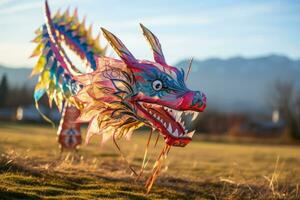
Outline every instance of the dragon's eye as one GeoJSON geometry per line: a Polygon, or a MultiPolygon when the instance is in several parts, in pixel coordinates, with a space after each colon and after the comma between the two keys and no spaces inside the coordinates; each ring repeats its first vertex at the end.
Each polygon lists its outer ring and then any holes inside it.
{"type": "Polygon", "coordinates": [[[158,91],[162,89],[163,85],[161,80],[156,80],[152,82],[152,88],[156,91],[158,91]]]}

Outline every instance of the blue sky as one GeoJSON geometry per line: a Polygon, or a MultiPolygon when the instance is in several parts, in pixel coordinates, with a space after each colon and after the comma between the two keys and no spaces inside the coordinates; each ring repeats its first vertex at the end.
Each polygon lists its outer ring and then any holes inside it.
{"type": "MultiPolygon", "coordinates": [[[[58,9],[65,10],[68,6],[72,10],[78,6],[80,18],[86,15],[88,24],[93,23],[95,36],[99,31],[101,26],[106,28],[117,35],[138,59],[151,59],[151,52],[141,33],[138,22],[141,22],[156,34],[161,41],[166,59],[170,63],[175,63],[181,59],[192,57],[202,59],[213,57],[226,58],[236,56],[252,57],[274,53],[283,54],[295,58],[300,58],[300,1],[263,1],[244,1],[226,0],[222,1],[212,0],[206,1],[186,0],[178,1],[150,0],[146,1],[136,0],[127,1],[111,0],[48,0],[53,14],[58,9]]],[[[32,67],[36,59],[27,59],[35,45],[29,42],[34,36],[33,31],[43,23],[43,1],[37,0],[0,0],[0,63],[14,67],[23,66],[32,67]]],[[[109,53],[113,55],[112,49],[109,53]]]]}

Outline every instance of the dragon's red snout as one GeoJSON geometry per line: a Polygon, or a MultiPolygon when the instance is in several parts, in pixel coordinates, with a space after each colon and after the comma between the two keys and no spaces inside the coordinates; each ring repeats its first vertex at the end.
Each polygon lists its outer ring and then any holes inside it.
{"type": "Polygon", "coordinates": [[[183,99],[181,103],[177,105],[177,109],[180,110],[189,110],[201,112],[206,108],[206,95],[203,93],[199,91],[188,91],[183,97],[183,99]]]}

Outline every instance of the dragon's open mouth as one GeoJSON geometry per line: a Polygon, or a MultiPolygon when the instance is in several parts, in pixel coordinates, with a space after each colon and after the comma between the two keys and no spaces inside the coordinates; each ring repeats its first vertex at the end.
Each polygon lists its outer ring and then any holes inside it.
{"type": "Polygon", "coordinates": [[[187,112],[192,114],[192,121],[198,116],[199,112],[189,111],[180,111],[176,110],[160,105],[150,103],[138,102],[138,107],[147,117],[149,123],[156,127],[164,137],[167,144],[175,146],[184,146],[191,141],[195,130],[188,130],[185,126],[185,122],[183,118],[187,112]]]}

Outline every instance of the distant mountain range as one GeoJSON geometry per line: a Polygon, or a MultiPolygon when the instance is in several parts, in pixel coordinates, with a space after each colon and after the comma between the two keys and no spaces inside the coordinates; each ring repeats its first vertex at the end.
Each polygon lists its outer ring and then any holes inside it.
{"type": "MultiPolygon", "coordinates": [[[[277,80],[293,82],[298,89],[300,89],[300,60],[293,60],[285,56],[275,55],[270,55],[261,57],[251,58],[235,57],[227,59],[223,59],[215,58],[203,60],[194,60],[192,69],[187,84],[193,89],[198,89],[206,93],[208,100],[208,107],[218,109],[222,111],[259,111],[264,112],[268,110],[267,100],[270,98],[271,92],[274,84],[277,80]]],[[[0,77],[4,74],[6,74],[10,85],[15,86],[21,86],[25,85],[29,87],[33,87],[37,79],[28,79],[31,69],[29,68],[11,68],[0,66],[0,77]]],[[[174,65],[186,69],[189,60],[183,60],[174,65]]]]}
{"type": "MultiPolygon", "coordinates": [[[[266,112],[269,108],[267,104],[268,100],[271,96],[272,90],[276,81],[290,81],[300,90],[300,60],[293,60],[285,56],[273,55],[254,58],[235,57],[227,59],[220,59],[216,58],[204,60],[194,60],[192,70],[187,84],[194,89],[202,89],[207,94],[208,102],[208,107],[210,105],[224,111],[247,111],[252,110],[266,112]]],[[[175,65],[186,68],[189,60],[184,60],[175,65]]]]}

